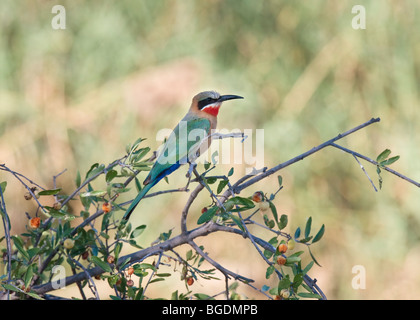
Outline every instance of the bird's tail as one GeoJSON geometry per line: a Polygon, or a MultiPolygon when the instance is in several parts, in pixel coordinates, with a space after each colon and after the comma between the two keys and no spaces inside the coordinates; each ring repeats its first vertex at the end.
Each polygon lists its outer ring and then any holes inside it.
{"type": "Polygon", "coordinates": [[[151,183],[148,184],[144,186],[144,187],[132,202],[123,217],[123,221],[127,221],[130,217],[132,213],[138,204],[147,193],[156,183],[151,182],[151,183]]]}

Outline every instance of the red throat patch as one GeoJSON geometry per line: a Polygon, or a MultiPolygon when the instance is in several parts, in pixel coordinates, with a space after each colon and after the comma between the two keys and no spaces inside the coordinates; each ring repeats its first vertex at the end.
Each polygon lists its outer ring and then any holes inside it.
{"type": "Polygon", "coordinates": [[[217,116],[219,111],[220,105],[216,106],[207,107],[201,110],[204,112],[213,116],[217,116]]]}

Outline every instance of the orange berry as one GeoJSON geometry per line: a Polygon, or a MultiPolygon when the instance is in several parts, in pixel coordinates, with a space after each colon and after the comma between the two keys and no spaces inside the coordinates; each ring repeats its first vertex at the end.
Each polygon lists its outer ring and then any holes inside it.
{"type": "Polygon", "coordinates": [[[107,202],[105,202],[104,204],[103,202],[102,209],[105,213],[106,213],[110,212],[112,208],[111,204],[107,202]]]}
{"type": "Polygon", "coordinates": [[[194,281],[193,277],[187,277],[186,282],[187,280],[187,285],[190,286],[194,283],[194,281]]]}
{"type": "Polygon", "coordinates": [[[38,217],[34,217],[29,220],[29,225],[32,229],[36,229],[39,228],[41,221],[42,220],[38,217]]]}
{"type": "Polygon", "coordinates": [[[203,207],[205,208],[202,208],[201,212],[202,214],[206,212],[207,212],[208,208],[207,210],[207,207],[203,207]]]}
{"type": "Polygon", "coordinates": [[[287,261],[285,257],[281,256],[280,255],[277,259],[277,264],[282,265],[284,265],[286,262],[287,261]]]}
{"type": "Polygon", "coordinates": [[[111,255],[107,257],[107,262],[110,264],[114,263],[115,259],[114,256],[111,255]]]}
{"type": "Polygon", "coordinates": [[[130,266],[127,270],[127,273],[130,277],[134,272],[134,268],[130,266]]]}
{"type": "Polygon", "coordinates": [[[253,201],[258,203],[262,201],[263,200],[263,196],[262,192],[258,191],[259,192],[255,192],[252,197],[252,199],[253,201]]]}
{"type": "Polygon", "coordinates": [[[286,244],[281,244],[277,247],[277,251],[281,253],[285,253],[286,252],[288,248],[286,244]]]}

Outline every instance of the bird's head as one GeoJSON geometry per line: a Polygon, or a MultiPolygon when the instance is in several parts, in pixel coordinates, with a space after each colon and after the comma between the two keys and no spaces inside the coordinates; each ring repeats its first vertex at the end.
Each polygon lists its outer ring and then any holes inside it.
{"type": "Polygon", "coordinates": [[[219,109],[221,105],[224,101],[235,99],[243,99],[243,97],[235,95],[221,95],[214,91],[204,91],[194,96],[191,107],[191,110],[199,113],[203,112],[215,117],[218,115],[219,109]]]}

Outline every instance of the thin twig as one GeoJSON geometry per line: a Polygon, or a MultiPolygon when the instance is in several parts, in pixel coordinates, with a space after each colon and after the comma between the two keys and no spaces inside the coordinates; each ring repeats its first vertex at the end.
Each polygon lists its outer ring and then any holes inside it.
{"type": "Polygon", "coordinates": [[[346,148],[332,142],[331,146],[353,155],[357,157],[367,161],[375,165],[380,166],[380,168],[385,170],[397,176],[402,179],[407,181],[418,187],[420,187],[420,183],[415,181],[400,173],[386,166],[381,165],[376,161],[361,154],[346,148]]]}
{"type": "Polygon", "coordinates": [[[203,190],[204,186],[203,184],[199,184],[196,188],[190,195],[189,199],[188,199],[186,204],[181,214],[181,231],[182,233],[186,233],[187,231],[187,227],[186,222],[188,213],[191,206],[193,202],[196,198],[199,193],[203,190]]]}
{"type": "MultiPolygon", "coordinates": [[[[6,241],[7,261],[7,281],[10,282],[11,280],[11,262],[12,254],[11,237],[10,233],[11,227],[10,219],[8,215],[2,189],[0,186],[0,208],[4,229],[4,233],[6,241]]],[[[10,292],[8,289],[6,295],[8,301],[10,298],[10,292]]]]}
{"type": "Polygon", "coordinates": [[[341,134],[339,134],[335,137],[317,146],[306,152],[276,166],[275,166],[261,174],[258,175],[243,183],[238,185],[236,183],[234,189],[235,194],[239,193],[246,188],[254,184],[271,175],[280,170],[305,158],[326,147],[332,145],[336,141],[341,139],[363,128],[372,124],[380,121],[380,118],[372,118],[372,119],[341,134]]]}
{"type": "Polygon", "coordinates": [[[202,252],[201,248],[192,240],[187,243],[194,249],[194,250],[208,262],[221,272],[225,277],[229,278],[229,276],[233,277],[236,280],[247,283],[254,282],[254,280],[240,275],[229,270],[220,265],[219,263],[212,259],[203,251],[202,252]]]}
{"type": "Polygon", "coordinates": [[[361,164],[356,155],[353,154],[353,156],[358,163],[362,170],[365,174],[373,187],[376,193],[377,192],[378,192],[377,188],[376,187],[371,179],[368,174],[363,165],[361,164]]]}

